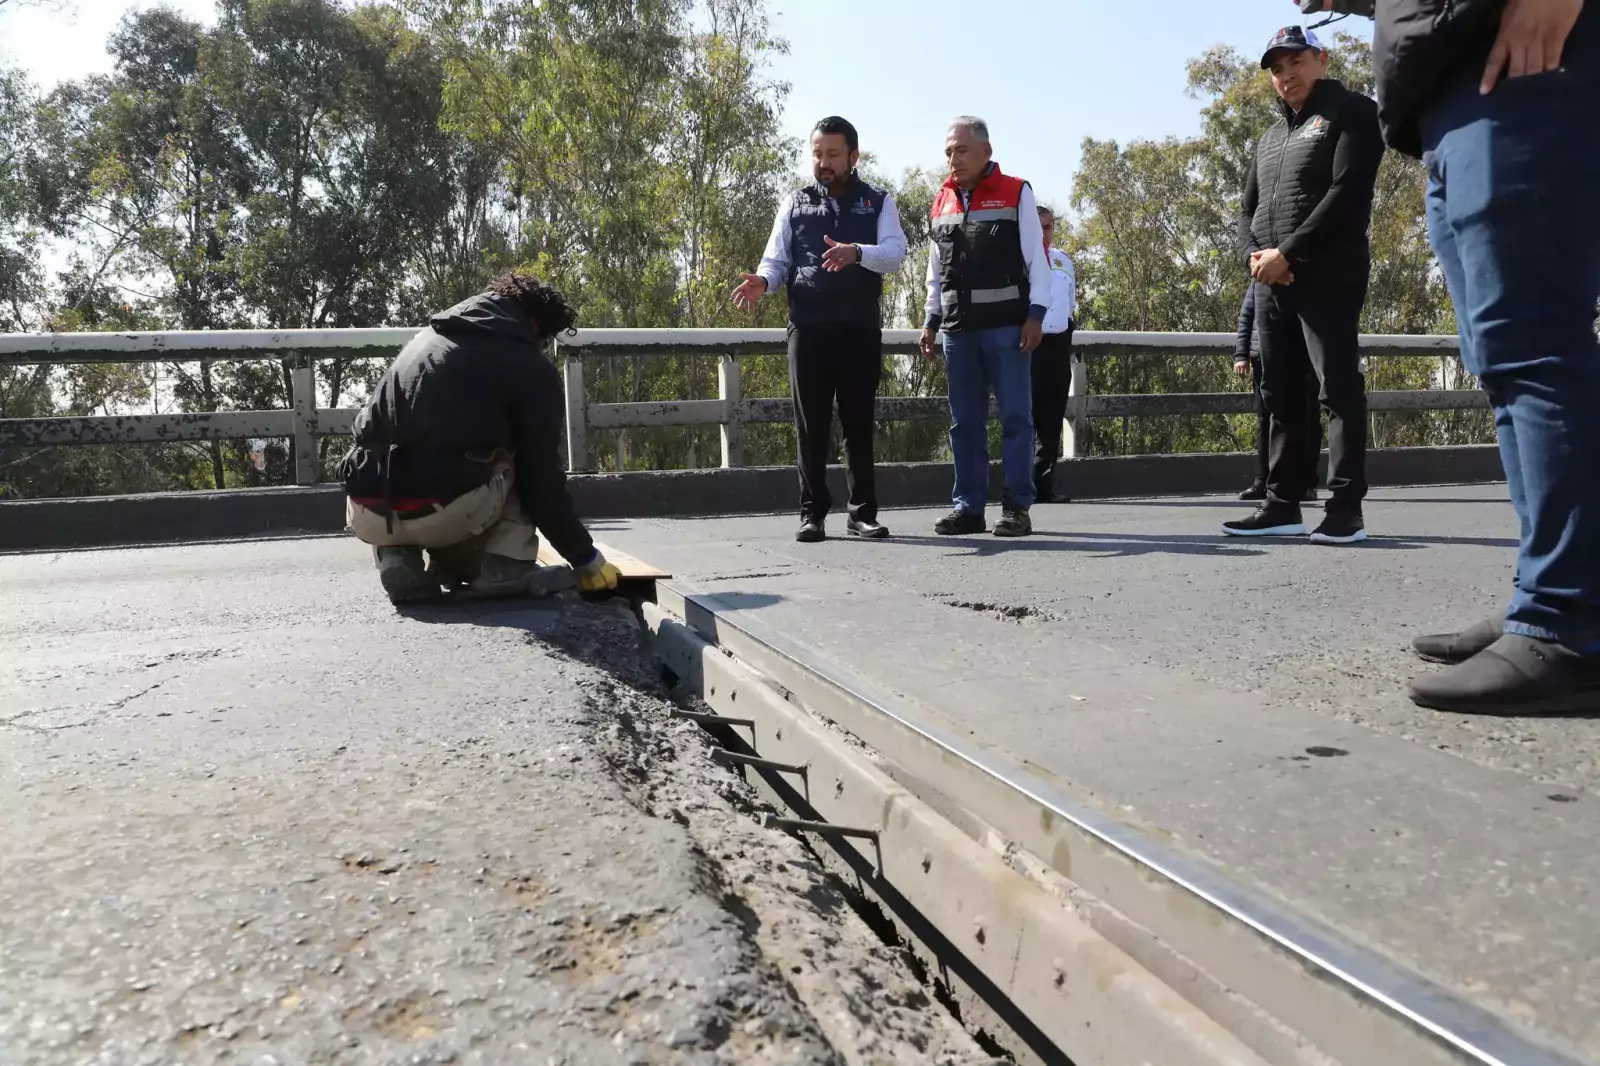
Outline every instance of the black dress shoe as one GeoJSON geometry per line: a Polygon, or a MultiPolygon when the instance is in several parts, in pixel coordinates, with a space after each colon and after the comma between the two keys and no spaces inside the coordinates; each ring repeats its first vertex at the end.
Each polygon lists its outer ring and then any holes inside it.
{"type": "Polygon", "coordinates": [[[870,539],[882,539],[889,536],[889,531],[886,526],[872,520],[864,520],[851,518],[847,523],[847,535],[870,539]]]}
{"type": "Polygon", "coordinates": [[[1503,619],[1499,616],[1494,616],[1457,633],[1422,635],[1412,641],[1413,650],[1421,658],[1427,661],[1450,665],[1465,662],[1494,644],[1503,634],[1503,619]]]}
{"type": "Polygon", "coordinates": [[[1441,711],[1505,715],[1568,714],[1600,714],[1600,655],[1583,655],[1559,643],[1506,633],[1489,648],[1441,673],[1417,679],[1410,687],[1411,700],[1420,706],[1441,711]]]}
{"type": "Polygon", "coordinates": [[[1264,483],[1256,482],[1239,494],[1238,499],[1245,501],[1262,501],[1266,499],[1266,488],[1264,483]]]}
{"type": "Polygon", "coordinates": [[[821,520],[805,520],[796,535],[796,541],[803,543],[813,543],[820,542],[826,539],[825,527],[821,520]]]}

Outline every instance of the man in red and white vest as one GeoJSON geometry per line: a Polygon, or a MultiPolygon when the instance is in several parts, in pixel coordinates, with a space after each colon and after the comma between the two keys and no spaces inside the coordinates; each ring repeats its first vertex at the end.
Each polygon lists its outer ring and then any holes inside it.
{"type": "Polygon", "coordinates": [[[955,470],[954,510],[934,526],[939,535],[957,535],[984,532],[989,466],[987,427],[990,392],[995,395],[1001,420],[1004,481],[1001,518],[994,527],[995,536],[1018,537],[1032,533],[1029,509],[1034,501],[1031,354],[1040,345],[1051,300],[1052,275],[1034,195],[1026,181],[1003,174],[993,161],[987,125],[980,119],[962,116],[950,124],[945,145],[950,175],[935,199],[931,214],[932,237],[927,276],[927,319],[921,341],[922,354],[932,358],[936,336],[942,336],[952,421],[949,437],[955,470]]]}

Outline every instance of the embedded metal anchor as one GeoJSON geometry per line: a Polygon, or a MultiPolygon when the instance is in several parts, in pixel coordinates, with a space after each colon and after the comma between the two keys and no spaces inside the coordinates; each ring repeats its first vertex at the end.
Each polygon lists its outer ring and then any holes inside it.
{"type": "Polygon", "coordinates": [[[721,749],[714,749],[711,755],[714,761],[783,773],[795,774],[808,782],[809,766],[789,764],[721,749]]]}
{"type": "Polygon", "coordinates": [[[801,833],[811,833],[822,836],[837,838],[849,838],[870,840],[874,849],[875,867],[874,876],[881,877],[884,870],[879,831],[842,826],[826,822],[785,818],[770,813],[765,816],[763,823],[765,828],[801,833]]]}
{"type": "Polygon", "coordinates": [[[751,719],[726,717],[718,714],[694,712],[675,708],[669,713],[672,718],[682,719],[692,721],[703,726],[723,726],[732,727],[741,726],[754,730],[755,722],[751,719]]]}

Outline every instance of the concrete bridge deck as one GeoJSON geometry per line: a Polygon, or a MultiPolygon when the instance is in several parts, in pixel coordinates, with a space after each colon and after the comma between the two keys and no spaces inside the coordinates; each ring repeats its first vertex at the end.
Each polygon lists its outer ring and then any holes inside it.
{"type": "Polygon", "coordinates": [[[1559,1037],[1600,1061],[1600,829],[1592,815],[1600,772],[1600,721],[1448,717],[1413,707],[1403,684],[1426,666],[1407,652],[1411,634],[1464,624],[1495,610],[1510,585],[1516,524],[1501,486],[1378,489],[1366,510],[1374,540],[1352,548],[1222,539],[1215,527],[1241,511],[1237,501],[1212,497],[1038,506],[1033,539],[934,538],[935,510],[889,512],[893,540],[794,544],[791,516],[614,522],[604,535],[833,661],[939,714],[955,727],[1048,775],[1104,811],[1135,823],[1500,1015],[1559,1037]]]}
{"type": "MultiPolygon", "coordinates": [[[[21,1062],[162,1062],[189,1048],[194,1061],[339,1061],[340,1041],[362,1041],[379,1061],[503,1061],[521,1045],[570,1062],[655,1061],[635,1049],[654,1045],[674,1062],[846,1061],[852,1029],[806,988],[830,983],[904,1020],[874,1050],[907,1061],[985,1062],[976,1049],[917,1011],[903,973],[802,959],[794,943],[831,943],[836,958],[876,958],[796,855],[762,851],[785,843],[695,816],[727,789],[694,759],[694,731],[667,720],[625,613],[569,601],[397,616],[382,599],[361,545],[327,538],[0,557],[0,807],[0,1047],[21,1062]],[[761,885],[778,871],[790,879],[769,894],[823,902],[773,921],[770,900],[728,901],[729,882],[761,885]],[[778,976],[793,960],[816,979],[778,976]]],[[[1495,608],[1509,582],[1515,527],[1500,486],[1379,489],[1367,510],[1375,540],[1352,549],[1222,540],[1215,529],[1239,504],[1209,497],[1039,506],[1031,540],[932,537],[937,510],[888,512],[895,539],[794,544],[791,516],[597,521],[597,535],[915,702],[1106,811],[1263,890],[1499,1015],[1600,1062],[1600,832],[1592,813],[1600,770],[1600,725],[1592,721],[1467,719],[1418,711],[1403,698],[1412,632],[1465,623],[1495,608]]]]}

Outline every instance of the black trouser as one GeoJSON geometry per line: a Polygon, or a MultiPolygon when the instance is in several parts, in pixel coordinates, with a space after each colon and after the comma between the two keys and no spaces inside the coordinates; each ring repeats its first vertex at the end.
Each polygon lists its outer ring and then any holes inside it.
{"type": "MultiPolygon", "coordinates": [[[[1320,389],[1315,375],[1306,375],[1306,426],[1308,431],[1307,452],[1310,468],[1307,476],[1309,485],[1314,486],[1317,479],[1317,465],[1321,450],[1322,436],[1320,389]]],[[[1263,486],[1267,483],[1269,470],[1270,434],[1270,414],[1261,395],[1261,361],[1254,358],[1251,362],[1252,384],[1258,400],[1257,409],[1258,421],[1256,445],[1257,469],[1255,482],[1263,486]]]]}
{"type": "Polygon", "coordinates": [[[827,464],[832,455],[832,413],[836,401],[845,449],[850,517],[864,521],[876,521],[878,507],[875,488],[873,451],[876,397],[882,373],[881,329],[835,324],[790,325],[788,331],[789,376],[795,405],[801,519],[822,521],[833,504],[826,482],[827,464]]]}
{"type": "Polygon", "coordinates": [[[1052,487],[1053,474],[1061,453],[1064,419],[1069,397],[1072,372],[1072,333],[1070,329],[1066,332],[1044,335],[1040,347],[1033,352],[1031,363],[1032,393],[1032,419],[1037,441],[1037,448],[1033,471],[1036,493],[1041,498],[1054,495],[1052,487]]]}
{"type": "Polygon", "coordinates": [[[1308,456],[1310,435],[1304,398],[1308,376],[1320,385],[1320,405],[1329,412],[1329,508],[1359,510],[1368,488],[1366,474],[1367,404],[1358,343],[1359,317],[1365,300],[1369,263],[1360,260],[1345,267],[1330,263],[1315,275],[1306,270],[1293,286],[1257,286],[1257,312],[1260,324],[1262,367],[1261,397],[1271,416],[1267,489],[1269,500],[1297,505],[1312,486],[1313,457],[1308,456]]]}

